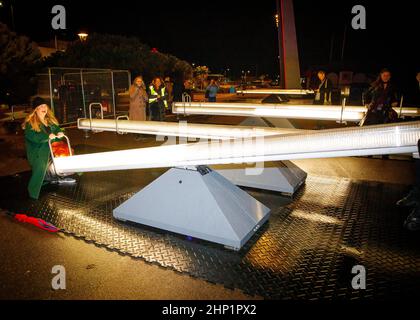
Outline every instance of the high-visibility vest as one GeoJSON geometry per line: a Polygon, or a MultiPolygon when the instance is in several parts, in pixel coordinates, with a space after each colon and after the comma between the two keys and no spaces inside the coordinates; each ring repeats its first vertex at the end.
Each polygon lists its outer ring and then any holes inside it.
{"type": "MultiPolygon", "coordinates": [[[[149,87],[150,91],[150,94],[149,103],[152,103],[157,101],[157,96],[159,95],[156,91],[153,85],[149,87]]],[[[165,92],[166,88],[164,86],[160,89],[161,91],[160,97],[161,96],[162,98],[165,94],[165,92]]],[[[165,108],[168,108],[168,103],[166,99],[162,101],[164,101],[165,108]]]]}

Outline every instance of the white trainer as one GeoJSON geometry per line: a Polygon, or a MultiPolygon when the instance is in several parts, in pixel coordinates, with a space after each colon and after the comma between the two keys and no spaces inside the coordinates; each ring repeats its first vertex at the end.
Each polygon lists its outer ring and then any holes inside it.
{"type": "Polygon", "coordinates": [[[76,179],[69,177],[65,177],[61,178],[58,178],[57,183],[60,184],[72,184],[76,183],[76,179]]]}

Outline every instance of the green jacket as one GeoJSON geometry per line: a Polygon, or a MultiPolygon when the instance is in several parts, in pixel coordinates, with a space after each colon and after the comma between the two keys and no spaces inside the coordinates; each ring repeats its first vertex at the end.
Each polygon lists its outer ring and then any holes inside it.
{"type": "MultiPolygon", "coordinates": [[[[41,132],[34,131],[28,122],[25,129],[25,141],[27,158],[32,169],[32,175],[29,182],[28,187],[29,196],[34,199],[38,199],[48,165],[50,155],[50,151],[48,143],[49,135],[46,130],[45,126],[41,125],[41,132]]],[[[56,134],[63,131],[58,125],[50,125],[51,131],[52,133],[56,134]]]]}

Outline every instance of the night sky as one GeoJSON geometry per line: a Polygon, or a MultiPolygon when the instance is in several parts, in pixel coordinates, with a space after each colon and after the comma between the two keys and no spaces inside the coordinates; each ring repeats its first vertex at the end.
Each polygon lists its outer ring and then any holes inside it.
{"type": "MultiPolygon", "coordinates": [[[[276,29],[274,18],[276,11],[276,0],[244,1],[213,0],[201,1],[91,1],[34,1],[14,0],[16,30],[20,33],[26,34],[36,41],[45,41],[57,34],[60,38],[74,40],[79,30],[85,30],[89,33],[95,32],[137,36],[144,42],[160,51],[173,54],[192,63],[207,65],[215,72],[220,72],[229,67],[235,73],[245,70],[273,75],[278,70],[276,29]],[[52,16],[50,12],[53,4],[63,4],[67,11],[67,32],[54,32],[50,25],[52,16]]],[[[418,49],[418,23],[419,13],[414,1],[314,1],[294,0],[295,15],[301,67],[302,71],[310,67],[340,68],[341,47],[344,29],[347,24],[347,37],[343,65],[356,71],[376,72],[383,67],[389,67],[399,75],[412,75],[419,68],[418,49]],[[367,12],[367,30],[351,30],[351,7],[357,4],[365,5],[367,12]],[[332,64],[329,60],[332,36],[334,40],[332,64]]],[[[1,16],[3,21],[8,18],[3,9],[1,16]]]]}

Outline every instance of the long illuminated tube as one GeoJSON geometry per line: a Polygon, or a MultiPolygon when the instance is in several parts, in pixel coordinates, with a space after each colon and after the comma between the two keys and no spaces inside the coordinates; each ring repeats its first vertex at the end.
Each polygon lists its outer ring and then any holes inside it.
{"type": "Polygon", "coordinates": [[[78,129],[105,131],[145,134],[167,136],[177,136],[191,138],[220,139],[245,138],[264,136],[270,136],[282,134],[287,134],[311,131],[309,130],[302,130],[290,128],[280,128],[251,127],[239,126],[236,127],[225,125],[193,124],[180,122],[178,123],[151,121],[144,121],[122,120],[117,121],[109,119],[78,119],[78,129]]]}
{"type": "Polygon", "coordinates": [[[265,94],[273,94],[294,95],[303,95],[314,94],[313,90],[292,89],[250,89],[248,90],[237,90],[238,95],[239,94],[258,94],[256,95],[265,94]]]}
{"type": "Polygon", "coordinates": [[[313,133],[307,133],[246,139],[223,140],[147,148],[79,155],[54,159],[57,171],[62,173],[132,169],[203,165],[260,162],[312,158],[407,153],[417,153],[417,142],[420,138],[420,121],[406,123],[359,127],[350,127],[338,129],[321,130],[313,133]]]}
{"type": "MultiPolygon", "coordinates": [[[[307,111],[324,111],[341,112],[343,106],[337,105],[320,106],[318,105],[304,105],[282,104],[263,104],[241,103],[218,103],[196,102],[176,102],[174,104],[177,109],[185,107],[201,107],[222,108],[257,109],[261,110],[268,109],[275,109],[307,111]]],[[[400,109],[398,106],[393,109],[399,114],[406,116],[411,116],[413,117],[420,116],[420,108],[408,107],[404,107],[400,109]]],[[[363,113],[367,111],[367,108],[364,106],[345,106],[344,111],[350,112],[363,113]]]]}
{"type": "Polygon", "coordinates": [[[190,103],[174,103],[172,109],[173,113],[179,114],[210,115],[240,116],[249,117],[271,117],[275,118],[298,119],[329,120],[340,121],[338,120],[358,122],[363,118],[364,114],[363,112],[357,112],[344,110],[342,113],[341,110],[299,110],[280,107],[274,108],[267,108],[255,107],[253,108],[229,107],[191,106],[190,103]]]}

